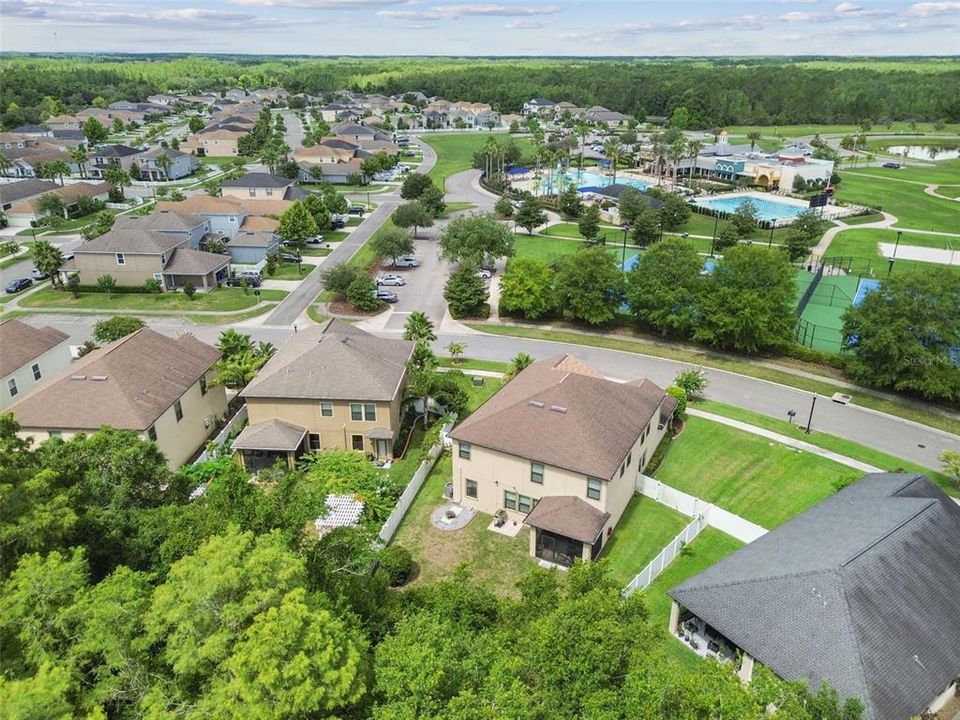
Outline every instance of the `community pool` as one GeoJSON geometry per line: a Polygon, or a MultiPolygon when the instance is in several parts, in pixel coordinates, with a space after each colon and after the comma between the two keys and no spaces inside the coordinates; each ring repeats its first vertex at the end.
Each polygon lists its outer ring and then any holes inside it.
{"type": "Polygon", "coordinates": [[[745,202],[749,200],[753,203],[757,210],[758,219],[765,222],[769,222],[774,220],[787,221],[795,219],[800,213],[807,209],[806,205],[798,203],[792,203],[780,200],[772,200],[757,194],[747,194],[749,195],[721,196],[695,199],[695,202],[698,206],[725,213],[733,213],[745,202]]]}
{"type": "MultiPolygon", "coordinates": [[[[552,194],[572,185],[583,191],[602,188],[612,184],[613,180],[612,176],[603,175],[595,172],[583,170],[568,170],[562,173],[555,171],[548,174],[540,186],[540,194],[552,194]]],[[[628,185],[642,191],[648,188],[649,184],[628,176],[618,175],[615,182],[619,185],[628,185]]]]}

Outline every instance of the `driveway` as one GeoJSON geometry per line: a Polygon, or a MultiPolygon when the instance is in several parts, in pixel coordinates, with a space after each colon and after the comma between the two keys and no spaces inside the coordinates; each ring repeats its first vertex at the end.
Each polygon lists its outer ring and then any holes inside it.
{"type": "MultiPolygon", "coordinates": [[[[29,253],[22,256],[24,259],[17,263],[0,270],[0,282],[3,286],[15,279],[25,277],[29,277],[34,265],[29,253]]],[[[46,239],[56,246],[60,248],[61,252],[66,253],[81,244],[82,240],[79,235],[64,235],[62,236],[47,236],[41,239],[46,239]]],[[[32,238],[20,236],[19,241],[33,240],[32,238]]]]}

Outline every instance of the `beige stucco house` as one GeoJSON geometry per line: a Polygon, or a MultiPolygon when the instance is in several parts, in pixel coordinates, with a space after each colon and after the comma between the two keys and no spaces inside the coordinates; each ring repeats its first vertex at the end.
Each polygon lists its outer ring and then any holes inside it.
{"type": "Polygon", "coordinates": [[[0,322],[0,410],[26,395],[42,383],[48,381],[70,365],[71,359],[68,335],[51,327],[35,328],[15,318],[0,322]]]}
{"type": "Polygon", "coordinates": [[[285,459],[290,466],[302,452],[331,448],[352,449],[382,459],[391,458],[395,439],[401,423],[401,410],[406,382],[406,367],[414,346],[413,342],[379,338],[336,319],[296,333],[270,360],[241,394],[247,405],[249,424],[232,443],[240,462],[252,470],[272,465],[277,459],[285,459]]]}
{"type": "Polygon", "coordinates": [[[646,378],[623,384],[608,380],[569,354],[531,364],[453,431],[453,500],[490,515],[504,509],[510,521],[530,525],[530,552],[534,556],[566,567],[576,559],[593,560],[602,550],[634,493],[637,476],[646,467],[672,419],[677,401],[646,378]]]}
{"type": "Polygon", "coordinates": [[[174,470],[187,462],[203,447],[228,409],[223,386],[212,386],[213,366],[220,356],[219,351],[189,335],[172,338],[143,327],[136,332],[86,355],[52,380],[16,402],[9,408],[20,425],[20,436],[41,442],[55,436],[68,438],[78,433],[92,433],[104,426],[133,431],[156,443],[174,470]]]}

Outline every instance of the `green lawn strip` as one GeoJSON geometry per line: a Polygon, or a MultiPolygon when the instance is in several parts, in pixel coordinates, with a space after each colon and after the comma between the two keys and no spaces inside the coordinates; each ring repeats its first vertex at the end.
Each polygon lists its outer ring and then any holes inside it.
{"type": "Polygon", "coordinates": [[[953,186],[949,187],[945,186],[939,186],[936,191],[938,193],[941,195],[952,198],[960,198],[960,186],[953,186]]]}
{"type": "MultiPolygon", "coordinates": [[[[905,259],[901,256],[897,258],[891,271],[887,257],[880,250],[878,242],[896,243],[896,231],[871,228],[845,230],[834,236],[824,258],[852,257],[858,260],[851,265],[851,272],[874,277],[884,277],[891,272],[895,273],[916,270],[926,270],[939,264],[905,259]]],[[[915,233],[902,233],[901,238],[901,245],[915,245],[945,249],[948,243],[955,249],[960,250],[960,237],[956,238],[915,233]]],[[[960,266],[940,266],[948,267],[954,272],[960,273],[960,266]]]]}
{"type": "Polygon", "coordinates": [[[604,555],[610,575],[619,584],[625,586],[692,520],[680,513],[647,497],[635,495],[631,500],[618,523],[609,542],[605,547],[604,555]]]}
{"type": "Polygon", "coordinates": [[[960,498],[960,489],[956,482],[941,472],[920,465],[839,437],[815,431],[808,435],[801,430],[798,425],[749,410],[710,400],[696,400],[692,407],[744,422],[800,440],[891,472],[901,470],[924,473],[949,493],[960,498]]]}
{"type": "Polygon", "coordinates": [[[308,317],[316,323],[321,324],[325,322],[329,319],[328,316],[323,313],[317,305],[311,304],[307,309],[308,317]]]}
{"type": "Polygon", "coordinates": [[[865,215],[857,216],[846,218],[841,221],[848,225],[858,225],[883,221],[884,217],[881,213],[872,213],[865,215]]]}
{"type": "Polygon", "coordinates": [[[233,163],[236,157],[230,156],[216,157],[218,156],[202,156],[198,158],[201,164],[210,165],[228,165],[233,163]]]}
{"type": "Polygon", "coordinates": [[[443,367],[448,367],[463,370],[484,370],[498,372],[507,372],[509,368],[509,363],[504,363],[495,361],[477,360],[466,358],[462,358],[458,363],[454,362],[452,358],[446,357],[437,357],[438,364],[443,367]]]}
{"type": "Polygon", "coordinates": [[[475,203],[467,202],[450,202],[446,204],[446,208],[443,216],[446,217],[455,212],[472,209],[476,207],[475,203]]]}
{"type": "Polygon", "coordinates": [[[32,259],[31,251],[33,242],[18,242],[19,245],[27,247],[27,252],[14,256],[12,255],[0,260],[0,269],[4,269],[13,265],[26,261],[31,261],[32,259]]]}
{"type": "Polygon", "coordinates": [[[317,266],[313,264],[301,263],[299,272],[297,263],[291,263],[285,262],[278,265],[275,273],[272,275],[267,274],[266,279],[283,280],[297,280],[307,276],[317,266]]]}
{"type": "MultiPolygon", "coordinates": [[[[853,389],[830,384],[828,376],[819,381],[769,367],[710,352],[674,347],[641,340],[613,338],[569,331],[475,323],[467,323],[468,327],[491,334],[529,338],[647,355],[716,368],[827,396],[840,392],[852,395],[855,404],[933,427],[954,434],[960,434],[960,421],[939,414],[853,389]]],[[[824,370],[814,365],[801,364],[804,371],[821,374],[824,370]]]]}
{"type": "Polygon", "coordinates": [[[683,432],[674,439],[663,462],[654,475],[657,480],[726,509],[766,528],[775,527],[834,493],[841,486],[860,477],[862,473],[828,459],[771,441],[763,437],[702,418],[690,417],[686,422],[683,432]]]}
{"type": "Polygon", "coordinates": [[[324,257],[328,255],[333,251],[329,248],[308,245],[302,252],[303,257],[324,257]]]}
{"type": "Polygon", "coordinates": [[[197,324],[212,325],[231,324],[250,319],[269,312],[275,309],[276,303],[270,303],[263,306],[242,312],[220,315],[186,315],[187,319],[197,324]]]}
{"type": "MultiPolygon", "coordinates": [[[[578,240],[545,236],[531,236],[525,233],[514,233],[514,249],[517,257],[532,257],[550,264],[563,257],[586,247],[582,241],[578,240]]],[[[607,249],[617,257],[618,262],[628,260],[638,254],[638,249],[628,246],[625,251],[615,243],[608,243],[607,249]]]]}
{"type": "Polygon", "coordinates": [[[281,290],[262,290],[259,298],[252,293],[246,294],[239,288],[220,288],[211,292],[197,293],[192,300],[181,292],[168,292],[156,294],[132,294],[128,293],[108,295],[104,293],[80,293],[76,299],[68,292],[45,288],[21,300],[20,305],[24,307],[49,308],[68,308],[102,310],[176,310],[228,312],[247,309],[262,301],[283,299],[287,293],[281,290]]]}
{"type": "Polygon", "coordinates": [[[349,237],[350,233],[342,230],[337,230],[333,231],[328,231],[323,234],[325,242],[339,242],[349,237]]]}
{"type": "Polygon", "coordinates": [[[363,218],[353,216],[349,218],[346,223],[346,227],[357,227],[363,222],[363,218]]]}
{"type": "Polygon", "coordinates": [[[492,517],[478,513],[465,528],[457,531],[444,531],[434,527],[430,521],[431,512],[444,503],[443,492],[445,484],[452,478],[452,459],[446,454],[441,457],[421,488],[399,528],[393,542],[409,549],[418,567],[418,575],[412,584],[417,585],[447,578],[456,565],[465,564],[470,568],[472,581],[503,595],[517,595],[515,584],[524,573],[537,566],[529,553],[528,528],[523,528],[514,539],[486,530],[492,517]]]}
{"type": "Polygon", "coordinates": [[[923,190],[923,186],[868,177],[847,171],[841,173],[842,181],[837,187],[836,198],[842,202],[879,208],[898,217],[897,227],[949,232],[956,232],[959,214],[956,205],[953,201],[927,195],[923,190]]]}
{"type": "MultiPolygon", "coordinates": [[[[877,167],[865,167],[849,168],[843,171],[843,178],[848,173],[867,176],[871,175],[889,178],[893,180],[908,181],[935,184],[960,185],[960,159],[944,160],[925,165],[905,165],[897,169],[877,167]]],[[[919,143],[910,142],[894,143],[894,144],[907,145],[914,145],[919,143]]],[[[907,158],[905,162],[909,163],[917,161],[907,158]]]]}
{"type": "MultiPolygon", "coordinates": [[[[432,134],[422,139],[433,148],[437,155],[437,162],[428,174],[437,184],[453,174],[471,168],[473,155],[477,151],[483,148],[489,137],[495,137],[501,142],[511,137],[508,133],[484,133],[464,133],[432,134]]],[[[527,138],[512,137],[526,155],[533,149],[531,141],[527,138]]]]}
{"type": "MultiPolygon", "coordinates": [[[[729,135],[745,135],[754,130],[759,131],[765,136],[781,136],[787,139],[810,136],[818,134],[827,135],[853,134],[859,132],[859,126],[854,124],[806,124],[802,125],[732,126],[724,128],[729,135]]],[[[922,142],[934,142],[936,138],[924,138],[917,136],[926,133],[956,134],[960,125],[948,123],[943,130],[936,130],[931,122],[918,122],[915,129],[910,126],[909,122],[895,121],[889,128],[882,126],[875,126],[866,134],[872,135],[911,134],[901,140],[890,140],[891,144],[918,144],[922,142]]],[[[813,66],[812,62],[803,65],[813,66]]]]}

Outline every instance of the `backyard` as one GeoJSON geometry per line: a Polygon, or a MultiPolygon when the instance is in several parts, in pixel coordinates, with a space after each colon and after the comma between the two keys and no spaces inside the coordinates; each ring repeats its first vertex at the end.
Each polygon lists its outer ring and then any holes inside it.
{"type": "Polygon", "coordinates": [[[631,580],[687,525],[691,522],[690,518],[649,498],[639,495],[634,495],[618,523],[602,557],[606,559],[609,575],[620,585],[625,585],[631,580]]]}

